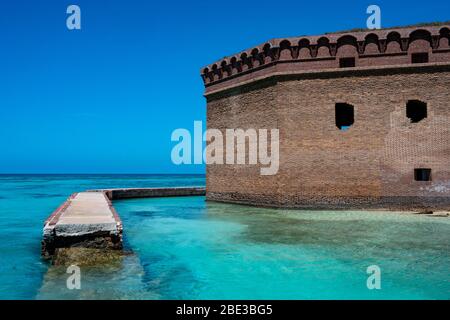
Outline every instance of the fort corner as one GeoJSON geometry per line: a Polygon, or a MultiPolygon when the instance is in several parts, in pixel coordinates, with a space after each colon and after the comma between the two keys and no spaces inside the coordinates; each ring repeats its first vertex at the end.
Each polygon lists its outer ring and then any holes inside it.
{"type": "Polygon", "coordinates": [[[275,176],[261,176],[257,166],[207,164],[207,197],[210,200],[279,207],[326,209],[361,209],[378,208],[398,210],[436,209],[449,210],[450,205],[450,28],[447,24],[422,27],[414,27],[331,34],[316,36],[275,39],[219,61],[201,69],[207,103],[207,127],[223,130],[230,128],[278,128],[280,144],[279,171],[275,176]]]}

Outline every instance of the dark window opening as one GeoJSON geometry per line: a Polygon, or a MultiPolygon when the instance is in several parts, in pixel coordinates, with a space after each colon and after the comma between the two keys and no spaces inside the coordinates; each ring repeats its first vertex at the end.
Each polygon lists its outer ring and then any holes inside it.
{"type": "Polygon", "coordinates": [[[355,67],[355,58],[340,58],[339,62],[340,64],[340,68],[344,68],[355,67]]]}
{"type": "Polygon", "coordinates": [[[422,120],[427,117],[427,104],[418,100],[411,100],[407,102],[406,110],[406,114],[407,116],[411,121],[411,123],[416,123],[422,120]]]}
{"type": "Polygon", "coordinates": [[[411,56],[411,62],[414,63],[427,63],[429,62],[429,58],[428,53],[413,53],[411,56]]]}
{"type": "Polygon", "coordinates": [[[431,181],[431,169],[427,168],[417,168],[415,169],[414,170],[414,175],[415,181],[431,181]]]}
{"type": "Polygon", "coordinates": [[[354,123],[354,108],[352,105],[344,103],[336,103],[335,107],[335,111],[336,125],[339,129],[344,131],[349,129],[354,123]]]}

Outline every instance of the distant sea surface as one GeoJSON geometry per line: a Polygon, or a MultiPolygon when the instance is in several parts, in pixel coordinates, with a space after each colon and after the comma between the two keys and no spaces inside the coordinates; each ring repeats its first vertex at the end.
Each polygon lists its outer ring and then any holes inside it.
{"type": "Polygon", "coordinates": [[[205,176],[171,175],[16,175],[0,177],[0,299],[450,299],[450,219],[429,217],[391,212],[277,210],[208,202],[202,197],[187,197],[136,199],[115,201],[114,205],[123,220],[126,250],[132,254],[125,256],[117,265],[82,268],[81,290],[69,290],[66,286],[67,273],[64,268],[51,266],[40,259],[40,245],[43,222],[50,213],[73,192],[103,188],[183,186],[205,185],[205,176]],[[376,265],[381,271],[381,289],[369,290],[367,286],[367,267],[376,265]]]}

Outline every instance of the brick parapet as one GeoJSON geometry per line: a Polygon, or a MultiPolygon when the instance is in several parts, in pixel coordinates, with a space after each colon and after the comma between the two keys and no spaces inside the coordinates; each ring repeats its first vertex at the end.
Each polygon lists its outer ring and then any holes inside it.
{"type": "Polygon", "coordinates": [[[356,68],[369,69],[386,67],[417,66],[411,64],[411,54],[421,52],[429,53],[429,64],[438,64],[450,61],[450,27],[445,24],[438,26],[376,30],[361,32],[328,34],[320,36],[297,37],[273,39],[266,43],[225,58],[201,69],[201,73],[205,86],[205,96],[234,86],[238,86],[265,77],[282,74],[293,73],[307,73],[330,72],[330,70],[339,70],[339,59],[345,57],[355,57],[356,68]]]}

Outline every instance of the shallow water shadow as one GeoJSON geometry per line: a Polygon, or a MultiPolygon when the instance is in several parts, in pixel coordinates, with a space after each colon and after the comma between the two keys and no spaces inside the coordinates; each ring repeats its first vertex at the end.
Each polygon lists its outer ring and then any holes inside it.
{"type": "Polygon", "coordinates": [[[80,254],[76,253],[71,253],[60,258],[57,265],[51,265],[45,275],[40,289],[36,297],[38,299],[52,300],[67,299],[81,299],[85,300],[96,299],[158,299],[159,295],[155,292],[152,292],[145,288],[144,277],[145,273],[138,258],[135,254],[129,253],[124,254],[116,253],[101,256],[99,252],[87,257],[85,252],[80,254]],[[73,276],[73,271],[68,273],[68,266],[75,265],[80,268],[80,289],[70,289],[67,284],[69,277],[73,276]]]}

